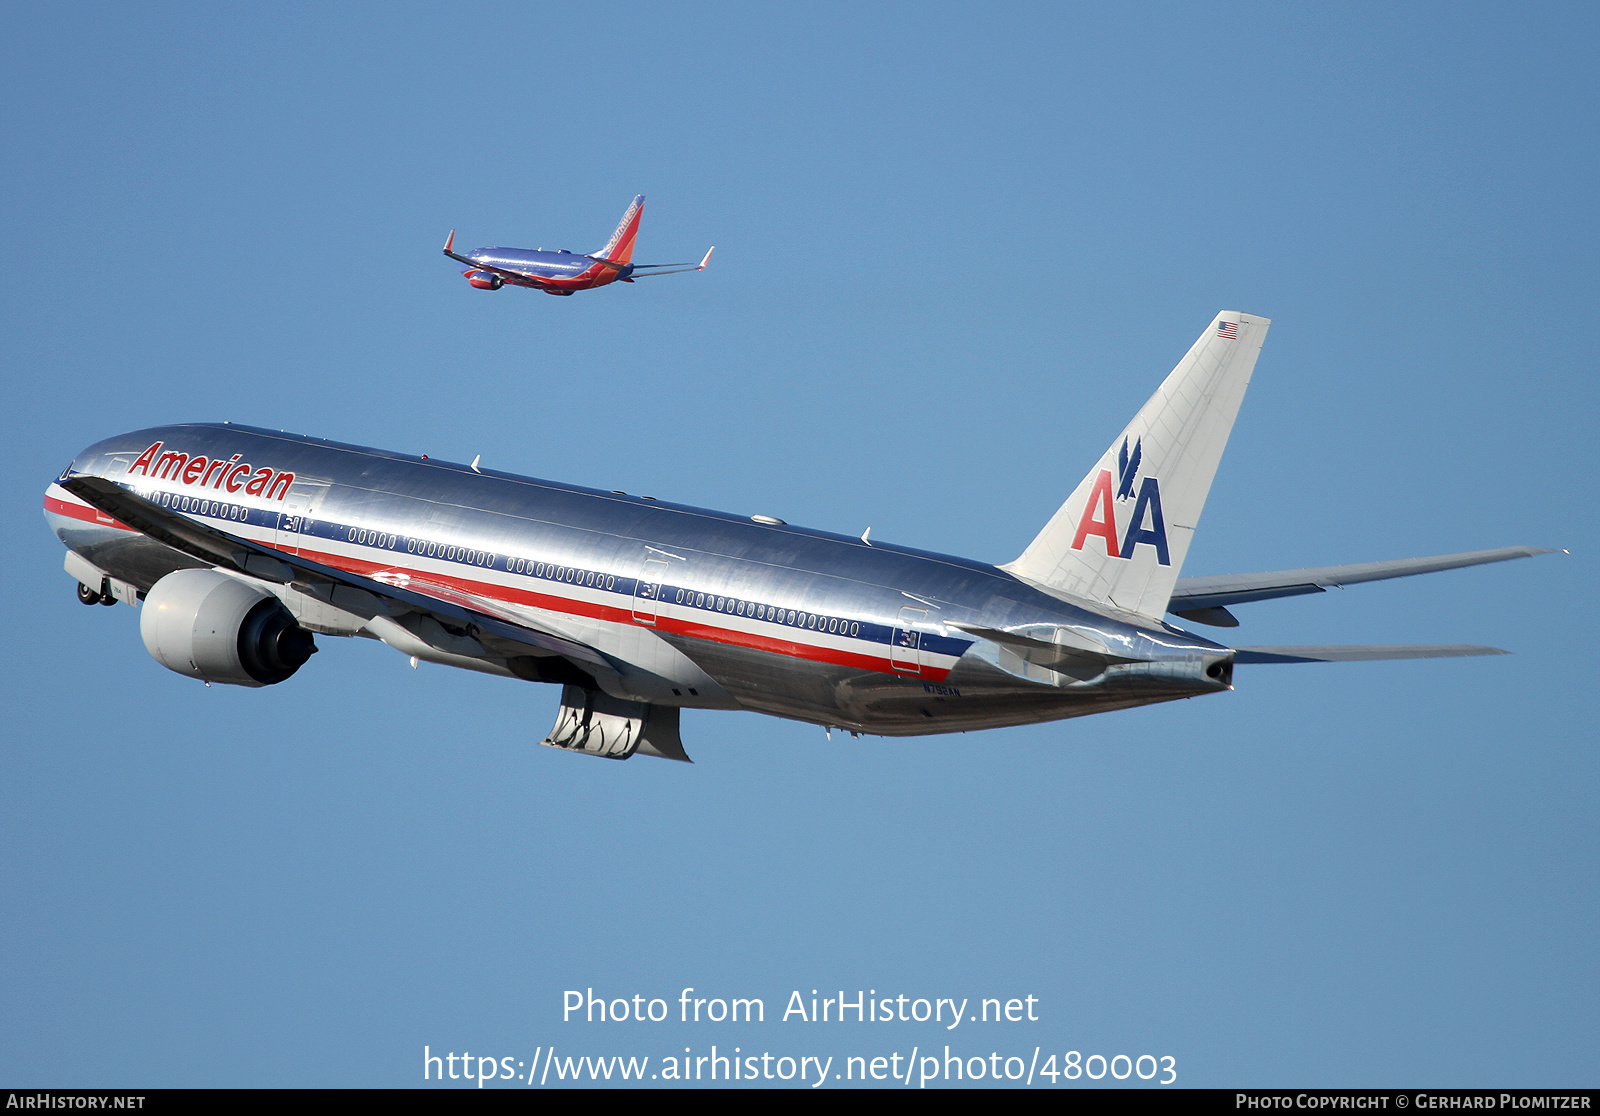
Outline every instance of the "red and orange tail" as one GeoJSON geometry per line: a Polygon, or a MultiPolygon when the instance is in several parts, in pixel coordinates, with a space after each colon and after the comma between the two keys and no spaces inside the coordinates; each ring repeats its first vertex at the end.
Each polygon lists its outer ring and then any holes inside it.
{"type": "Polygon", "coordinates": [[[635,197],[610,240],[604,248],[593,254],[598,258],[621,264],[630,264],[634,248],[645,196],[640,195],[635,197]]]}

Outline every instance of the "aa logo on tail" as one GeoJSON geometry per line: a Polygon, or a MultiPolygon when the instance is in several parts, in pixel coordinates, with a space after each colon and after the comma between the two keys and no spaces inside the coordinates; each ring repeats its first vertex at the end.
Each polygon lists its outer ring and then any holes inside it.
{"type": "Polygon", "coordinates": [[[1171,565],[1157,477],[1145,476],[1139,485],[1131,516],[1127,520],[1126,535],[1118,531],[1116,505],[1133,497],[1142,455],[1142,438],[1136,441],[1130,452],[1126,436],[1118,454],[1118,477],[1115,481],[1109,469],[1100,470],[1095,480],[1072,542],[1072,549],[1081,551],[1088,537],[1095,536],[1103,539],[1108,557],[1131,559],[1138,544],[1146,544],[1154,547],[1159,565],[1171,565]]]}

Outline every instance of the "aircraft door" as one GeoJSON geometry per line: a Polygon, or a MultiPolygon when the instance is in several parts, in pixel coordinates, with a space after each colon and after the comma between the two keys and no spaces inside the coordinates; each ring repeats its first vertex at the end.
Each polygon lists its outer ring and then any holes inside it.
{"type": "Polygon", "coordinates": [[[906,607],[900,610],[897,624],[893,630],[890,643],[890,661],[892,669],[901,674],[921,674],[920,634],[915,625],[926,618],[928,610],[906,607]]]}
{"type": "MultiPolygon", "coordinates": [[[[331,485],[329,481],[297,479],[290,487],[285,497],[275,533],[277,548],[287,553],[299,555],[302,536],[310,535],[315,524],[313,517],[319,513],[323,499],[331,485]]],[[[308,541],[308,548],[316,549],[314,545],[308,541]]]]}
{"type": "Polygon", "coordinates": [[[633,604],[633,620],[642,625],[655,626],[658,616],[658,603],[664,576],[670,565],[666,558],[651,556],[646,559],[636,583],[633,604]]]}

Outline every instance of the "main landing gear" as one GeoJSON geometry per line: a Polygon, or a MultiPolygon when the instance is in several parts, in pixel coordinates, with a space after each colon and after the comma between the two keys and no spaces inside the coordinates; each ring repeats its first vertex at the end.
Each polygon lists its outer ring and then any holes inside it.
{"type": "Polygon", "coordinates": [[[88,605],[98,604],[110,606],[117,603],[115,596],[108,592],[98,591],[80,582],[77,586],[77,597],[81,604],[88,605]]]}

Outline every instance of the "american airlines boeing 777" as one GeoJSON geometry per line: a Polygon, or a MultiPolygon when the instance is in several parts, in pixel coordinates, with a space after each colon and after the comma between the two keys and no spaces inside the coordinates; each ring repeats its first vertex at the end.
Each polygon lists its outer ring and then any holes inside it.
{"type": "Polygon", "coordinates": [[[412,658],[563,687],[556,723],[543,744],[619,759],[636,753],[687,760],[679,734],[680,708],[745,709],[869,735],[920,735],[1047,721],[1230,690],[1235,665],[1500,654],[1483,646],[1237,647],[1203,638],[1164,619],[1233,628],[1236,604],[1549,552],[1529,546],[1348,566],[1185,579],[1178,576],[1270,322],[1228,311],[1217,317],[1019,558],[1001,566],[797,527],[768,516],[727,514],[428,459],[230,424],[174,425],[119,435],[84,450],[47,490],[44,508],[84,602],[142,604],[140,631],[151,656],[171,670],[203,681],[256,687],[286,681],[315,653],[314,635],[372,637],[412,658]]]}

